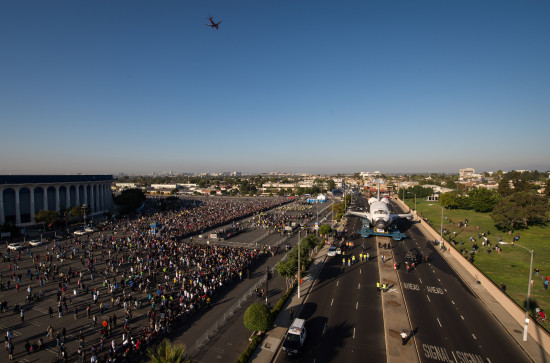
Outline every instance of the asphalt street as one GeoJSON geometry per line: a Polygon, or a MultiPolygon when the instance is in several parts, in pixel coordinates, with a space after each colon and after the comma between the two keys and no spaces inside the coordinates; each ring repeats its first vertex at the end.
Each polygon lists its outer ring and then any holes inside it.
{"type": "Polygon", "coordinates": [[[508,333],[472,292],[460,279],[453,270],[434,248],[433,244],[424,237],[413,222],[401,221],[399,227],[410,237],[402,241],[391,241],[395,260],[401,265],[398,273],[412,325],[416,330],[415,337],[420,360],[424,362],[440,361],[445,362],[527,362],[529,358],[508,333]],[[429,262],[419,264],[408,272],[405,268],[404,256],[407,251],[418,253],[423,257],[428,256],[429,262]]]}

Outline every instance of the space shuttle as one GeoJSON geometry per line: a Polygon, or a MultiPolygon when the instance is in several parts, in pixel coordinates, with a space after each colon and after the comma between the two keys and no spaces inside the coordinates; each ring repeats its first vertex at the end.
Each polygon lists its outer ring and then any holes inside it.
{"type": "Polygon", "coordinates": [[[348,211],[346,214],[358,216],[367,220],[369,224],[380,232],[388,230],[389,226],[396,222],[399,218],[405,218],[409,220],[413,220],[413,215],[409,213],[405,214],[400,214],[390,213],[389,206],[389,199],[385,197],[380,198],[380,183],[378,183],[378,193],[377,197],[371,197],[368,201],[370,211],[366,212],[348,211]]]}

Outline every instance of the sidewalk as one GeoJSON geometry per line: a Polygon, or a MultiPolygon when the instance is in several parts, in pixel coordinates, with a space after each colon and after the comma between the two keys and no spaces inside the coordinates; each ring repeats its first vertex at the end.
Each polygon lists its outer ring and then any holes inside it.
{"type": "Polygon", "coordinates": [[[394,262],[393,249],[385,250],[377,245],[377,261],[379,269],[379,279],[381,287],[383,283],[387,284],[386,290],[381,292],[382,308],[384,319],[384,330],[386,345],[386,354],[388,363],[396,363],[419,362],[419,356],[414,335],[408,339],[405,345],[402,344],[402,340],[400,334],[404,328],[408,333],[412,330],[405,301],[401,289],[401,285],[397,271],[393,267],[394,262]],[[381,259],[384,255],[384,261],[381,259]]]}
{"type": "Polygon", "coordinates": [[[297,288],[292,296],[286,303],[284,307],[278,315],[274,322],[272,329],[267,332],[262,342],[255,351],[248,362],[262,363],[266,363],[270,362],[274,359],[291,322],[289,309],[290,311],[291,306],[294,310],[294,316],[299,316],[303,304],[316,279],[323,267],[328,249],[326,244],[318,253],[308,270],[307,274],[303,278],[300,290],[300,296],[298,299],[297,288]]]}

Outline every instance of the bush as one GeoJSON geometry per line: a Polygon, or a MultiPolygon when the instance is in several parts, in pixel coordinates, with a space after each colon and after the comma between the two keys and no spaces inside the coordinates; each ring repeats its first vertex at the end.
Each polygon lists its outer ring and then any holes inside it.
{"type": "Polygon", "coordinates": [[[295,282],[283,295],[279,300],[271,311],[272,317],[273,321],[282,309],[285,303],[292,294],[293,293],[296,286],[295,282]]]}
{"type": "Polygon", "coordinates": [[[239,357],[236,361],[236,363],[244,363],[248,362],[248,361],[259,344],[263,338],[263,334],[261,335],[255,335],[252,337],[252,341],[246,349],[239,357]]]}
{"type": "Polygon", "coordinates": [[[272,316],[267,306],[263,304],[259,303],[254,303],[246,310],[244,316],[243,321],[246,328],[251,331],[266,331],[270,328],[273,321],[272,316]]]}

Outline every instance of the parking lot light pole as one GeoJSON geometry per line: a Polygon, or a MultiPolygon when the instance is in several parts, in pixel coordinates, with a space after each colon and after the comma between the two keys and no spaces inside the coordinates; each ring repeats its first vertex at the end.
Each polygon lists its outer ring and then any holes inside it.
{"type": "Polygon", "coordinates": [[[83,211],[83,224],[84,222],[83,230],[87,229],[86,228],[86,204],[84,204],[82,205],[83,211]]]}
{"type": "MultiPolygon", "coordinates": [[[[521,247],[529,252],[531,256],[530,259],[530,263],[529,276],[527,294],[526,300],[525,315],[525,319],[523,335],[523,341],[527,341],[528,334],[529,314],[529,309],[530,293],[532,276],[533,266],[534,250],[530,250],[527,248],[523,246],[516,243],[515,245],[521,247]]],[[[504,242],[500,241],[499,244],[510,244],[512,243],[504,242]]]]}

